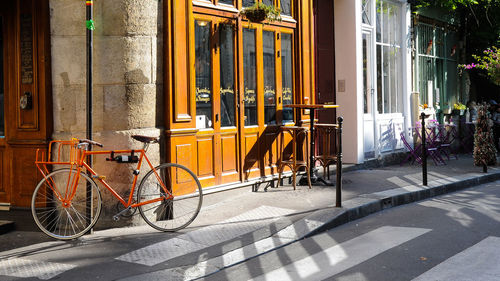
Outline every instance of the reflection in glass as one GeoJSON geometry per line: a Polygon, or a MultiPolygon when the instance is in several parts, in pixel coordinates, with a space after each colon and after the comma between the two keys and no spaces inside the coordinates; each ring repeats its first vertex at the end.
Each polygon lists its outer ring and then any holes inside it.
{"type": "Polygon", "coordinates": [[[234,35],[233,26],[229,24],[222,24],[220,30],[220,88],[220,97],[221,125],[222,127],[235,126],[235,106],[234,99],[235,101],[234,86],[234,54],[233,41],[234,35]]]}
{"type": "Polygon", "coordinates": [[[264,4],[269,6],[273,6],[273,0],[262,0],[262,4],[263,2],[264,4]]]}
{"type": "Polygon", "coordinates": [[[257,107],[256,84],[256,59],[255,36],[255,30],[251,29],[243,28],[243,63],[244,85],[244,122],[245,126],[257,125],[257,107]]]}
{"type": "Polygon", "coordinates": [[[371,25],[371,0],[363,0],[362,3],[362,23],[365,24],[371,25]]]}
{"type": "Polygon", "coordinates": [[[206,25],[201,24],[197,19],[195,26],[195,62],[196,84],[196,127],[201,129],[206,128],[212,128],[212,99],[211,76],[211,65],[210,42],[210,24],[206,25]]]}
{"type": "Polygon", "coordinates": [[[219,3],[230,5],[234,5],[233,2],[233,0],[218,0],[218,4],[219,3]]]}
{"type": "MultiPolygon", "coordinates": [[[[282,33],[281,36],[281,43],[282,55],[281,53],[282,61],[282,95],[283,105],[289,104],[293,104],[294,99],[293,96],[293,81],[292,58],[292,34],[282,33]]],[[[293,122],[293,108],[283,108],[283,122],[293,122]]]]}
{"type": "Polygon", "coordinates": [[[249,7],[254,5],[255,1],[256,0],[244,0],[242,1],[243,7],[249,7]]]}
{"type": "Polygon", "coordinates": [[[275,47],[274,32],[270,31],[263,31],[263,59],[264,87],[264,112],[265,124],[272,124],[276,123],[276,101],[275,60],[275,47]]]}
{"type": "Polygon", "coordinates": [[[4,19],[0,15],[0,137],[1,137],[5,136],[4,117],[4,69],[3,64],[4,58],[3,53],[4,55],[3,48],[3,23],[4,19]]]}
{"type": "Polygon", "coordinates": [[[291,16],[291,0],[281,0],[280,3],[281,14],[291,16]]]}

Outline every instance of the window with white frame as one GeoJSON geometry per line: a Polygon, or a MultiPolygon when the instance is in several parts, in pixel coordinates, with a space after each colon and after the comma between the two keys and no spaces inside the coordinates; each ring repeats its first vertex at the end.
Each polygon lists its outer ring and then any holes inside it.
{"type": "Polygon", "coordinates": [[[387,113],[403,113],[402,75],[401,32],[401,16],[402,12],[401,4],[386,0],[377,0],[375,4],[376,18],[376,50],[377,72],[377,109],[380,114],[387,113]]]}

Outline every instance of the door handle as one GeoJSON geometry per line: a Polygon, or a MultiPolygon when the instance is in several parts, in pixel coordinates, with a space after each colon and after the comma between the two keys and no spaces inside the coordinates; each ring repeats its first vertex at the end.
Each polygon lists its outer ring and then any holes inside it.
{"type": "Polygon", "coordinates": [[[31,92],[25,92],[20,98],[20,108],[24,110],[30,110],[32,107],[32,96],[31,92]]]}

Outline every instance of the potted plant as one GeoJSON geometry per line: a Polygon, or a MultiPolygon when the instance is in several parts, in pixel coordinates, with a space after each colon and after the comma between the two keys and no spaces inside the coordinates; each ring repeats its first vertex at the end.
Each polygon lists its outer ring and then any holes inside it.
{"type": "Polygon", "coordinates": [[[256,2],[253,6],[245,8],[241,10],[240,14],[251,22],[259,23],[265,20],[270,21],[268,22],[275,21],[281,21],[281,15],[280,17],[281,12],[279,8],[275,8],[275,7],[271,5],[267,5],[261,2],[256,2]]]}

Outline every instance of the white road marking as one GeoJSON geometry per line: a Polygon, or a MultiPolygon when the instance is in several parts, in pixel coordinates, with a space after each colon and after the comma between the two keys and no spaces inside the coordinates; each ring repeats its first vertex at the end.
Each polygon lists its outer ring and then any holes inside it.
{"type": "Polygon", "coordinates": [[[173,280],[191,280],[199,278],[228,266],[241,262],[247,259],[266,252],[302,237],[314,229],[320,226],[332,216],[325,216],[325,212],[315,212],[308,219],[300,220],[289,226],[279,231],[272,237],[265,238],[254,243],[234,250],[226,253],[220,256],[209,259],[204,258],[200,256],[198,264],[181,268],[172,268],[144,274],[127,279],[121,281],[136,279],[138,277],[142,280],[161,280],[162,277],[169,276],[173,280]]]}
{"type": "Polygon", "coordinates": [[[219,243],[227,241],[242,235],[256,230],[283,216],[293,213],[293,210],[267,206],[262,206],[217,224],[184,234],[172,239],[153,244],[148,246],[117,257],[118,260],[152,266],[186,254],[200,250],[219,243]]]}
{"type": "Polygon", "coordinates": [[[252,280],[270,280],[274,281],[283,280],[322,280],[328,277],[332,276],[363,262],[381,253],[415,238],[430,231],[429,229],[417,228],[384,226],[355,238],[324,250],[313,255],[287,265],[257,277],[252,280]]]}
{"type": "Polygon", "coordinates": [[[444,281],[451,280],[455,281],[468,280],[483,281],[498,280],[500,275],[500,237],[488,237],[480,242],[449,258],[423,274],[414,279],[414,281],[431,280],[437,280],[444,281]]]}
{"type": "Polygon", "coordinates": [[[72,269],[76,267],[76,265],[64,264],[51,262],[37,261],[19,258],[12,258],[0,261],[0,275],[23,278],[36,277],[40,279],[46,280],[54,277],[68,270],[72,269]]]}

